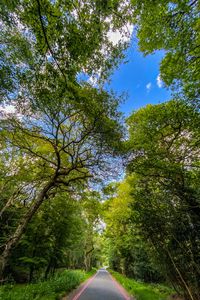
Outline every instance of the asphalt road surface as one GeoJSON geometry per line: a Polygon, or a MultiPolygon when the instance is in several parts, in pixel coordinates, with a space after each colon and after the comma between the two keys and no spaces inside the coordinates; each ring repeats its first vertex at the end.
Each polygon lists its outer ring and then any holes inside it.
{"type": "Polygon", "coordinates": [[[77,291],[73,297],[70,297],[70,300],[129,300],[130,298],[122,287],[122,286],[117,283],[105,269],[100,269],[99,271],[80,288],[77,291]]]}

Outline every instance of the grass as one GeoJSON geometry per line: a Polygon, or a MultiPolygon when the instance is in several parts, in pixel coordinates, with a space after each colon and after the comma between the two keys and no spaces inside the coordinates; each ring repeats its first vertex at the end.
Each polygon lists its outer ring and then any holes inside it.
{"type": "Polygon", "coordinates": [[[0,287],[0,300],[56,300],[60,299],[68,292],[69,292],[78,286],[82,282],[89,278],[96,271],[86,272],[79,270],[65,270],[60,272],[50,279],[46,281],[40,282],[34,284],[18,285],[5,285],[0,287]]]}
{"type": "Polygon", "coordinates": [[[138,300],[166,300],[173,292],[173,290],[168,287],[158,284],[149,284],[137,281],[133,279],[128,278],[116,272],[112,271],[110,271],[113,276],[129,293],[129,294],[133,296],[138,300]]]}

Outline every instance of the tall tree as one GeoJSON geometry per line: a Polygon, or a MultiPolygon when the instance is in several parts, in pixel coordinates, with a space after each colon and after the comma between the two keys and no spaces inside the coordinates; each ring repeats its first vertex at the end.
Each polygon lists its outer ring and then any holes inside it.
{"type": "Polygon", "coordinates": [[[85,231],[84,238],[84,266],[87,271],[91,269],[96,250],[98,247],[95,243],[98,238],[98,234],[100,219],[101,211],[100,196],[98,192],[92,191],[88,191],[83,194],[81,201],[81,203],[83,210],[83,214],[85,222],[85,226],[84,227],[85,231]]]}
{"type": "MultiPolygon", "coordinates": [[[[116,138],[120,138],[121,132],[120,126],[118,123],[118,114],[116,111],[116,104],[111,96],[104,92],[100,92],[89,86],[85,86],[85,93],[89,102],[80,103],[76,110],[73,105],[69,104],[66,94],[55,103],[44,106],[42,102],[38,105],[41,109],[34,109],[33,115],[28,110],[28,116],[20,118],[13,117],[2,120],[2,138],[8,149],[16,148],[23,154],[33,170],[32,178],[32,182],[29,187],[29,193],[32,204],[22,218],[14,231],[5,243],[1,258],[1,267],[2,273],[12,249],[20,239],[27,226],[45,199],[55,195],[60,188],[72,190],[78,184],[85,184],[89,178],[97,177],[99,172],[105,172],[109,162],[108,158],[117,145],[116,138]],[[35,196],[32,195],[32,191],[36,191],[35,196]]],[[[54,93],[47,92],[43,97],[53,96],[54,93]]],[[[29,165],[25,166],[29,171],[29,165]]]]}
{"type": "Polygon", "coordinates": [[[183,101],[172,101],[166,103],[154,106],[150,105],[133,114],[128,120],[130,132],[130,139],[128,143],[130,148],[130,154],[128,166],[128,171],[138,175],[132,179],[132,195],[135,200],[133,207],[137,211],[142,234],[155,250],[158,258],[165,268],[165,272],[173,283],[174,283],[184,291],[186,299],[199,299],[199,272],[200,260],[199,253],[200,239],[199,235],[200,221],[200,212],[199,189],[198,183],[199,175],[199,126],[200,122],[199,113],[194,110],[190,105],[186,105],[183,101]]]}

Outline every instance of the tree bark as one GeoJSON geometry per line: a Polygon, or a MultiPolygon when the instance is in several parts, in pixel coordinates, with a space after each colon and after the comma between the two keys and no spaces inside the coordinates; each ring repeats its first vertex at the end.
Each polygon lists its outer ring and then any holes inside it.
{"type": "Polygon", "coordinates": [[[11,196],[6,203],[5,205],[0,212],[0,218],[1,218],[4,212],[11,204],[13,200],[13,199],[11,196]]]}
{"type": "Polygon", "coordinates": [[[85,252],[84,265],[85,263],[85,271],[88,271],[86,272],[90,271],[91,267],[91,253],[93,252],[94,248],[93,246],[89,251],[85,252]]]}
{"type": "Polygon", "coordinates": [[[185,289],[187,292],[191,300],[195,300],[189,287],[183,277],[180,271],[175,263],[173,258],[169,251],[168,250],[167,248],[166,250],[171,261],[173,265],[181,280],[185,289]]]}
{"type": "Polygon", "coordinates": [[[47,280],[48,278],[48,276],[52,266],[52,258],[50,258],[50,260],[45,271],[44,279],[47,280]]]}
{"type": "Polygon", "coordinates": [[[21,188],[20,190],[20,188],[15,192],[13,194],[7,201],[3,208],[1,209],[0,214],[0,218],[1,218],[5,210],[11,206],[16,196],[18,196],[20,193],[21,188]]]}
{"type": "Polygon", "coordinates": [[[12,250],[16,245],[20,239],[22,235],[26,229],[28,224],[39,208],[43,202],[47,193],[54,185],[55,181],[55,177],[49,181],[40,192],[37,198],[34,203],[30,208],[28,212],[23,216],[19,224],[14,233],[6,243],[5,246],[4,250],[0,258],[0,280],[3,279],[5,268],[7,264],[8,259],[12,251],[12,250]]]}
{"type": "Polygon", "coordinates": [[[31,264],[29,271],[29,283],[31,283],[33,279],[34,270],[34,266],[32,265],[31,264]]]}

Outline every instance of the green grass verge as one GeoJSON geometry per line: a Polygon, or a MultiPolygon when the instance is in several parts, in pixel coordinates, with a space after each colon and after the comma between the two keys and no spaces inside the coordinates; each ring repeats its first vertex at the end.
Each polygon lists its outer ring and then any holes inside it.
{"type": "Polygon", "coordinates": [[[128,291],[130,295],[134,296],[137,300],[166,300],[173,292],[173,290],[165,286],[158,284],[148,284],[137,281],[133,279],[128,278],[118,273],[111,270],[112,271],[110,271],[114,278],[128,291]]]}
{"type": "Polygon", "coordinates": [[[96,271],[86,272],[79,270],[65,270],[60,272],[50,279],[46,281],[40,282],[34,284],[18,285],[5,285],[0,287],[0,300],[56,300],[60,299],[68,292],[69,292],[78,286],[79,284],[87,279],[95,273],[96,271]]]}

